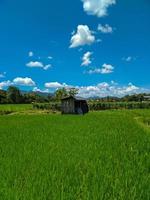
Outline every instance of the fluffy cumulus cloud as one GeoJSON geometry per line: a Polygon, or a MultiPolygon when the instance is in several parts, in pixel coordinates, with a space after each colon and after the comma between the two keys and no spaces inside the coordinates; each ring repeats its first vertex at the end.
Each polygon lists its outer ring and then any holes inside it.
{"type": "MultiPolygon", "coordinates": [[[[125,86],[121,86],[117,83],[113,81],[112,81],[109,83],[105,82],[99,83],[96,85],[82,86],[78,86],[68,85],[65,83],[53,82],[45,83],[45,89],[42,90],[37,87],[33,87],[33,91],[38,92],[44,92],[48,93],[50,88],[56,90],[60,88],[65,87],[66,89],[70,88],[74,88],[78,89],[78,96],[85,97],[83,98],[96,97],[101,97],[112,96],[121,97],[125,95],[126,95],[150,92],[150,90],[143,88],[141,88],[131,83],[125,86]]],[[[0,82],[0,89],[3,89],[9,86],[14,85],[35,86],[35,82],[30,78],[23,78],[17,77],[19,78],[15,78],[13,81],[7,80],[9,81],[0,82]]]]}
{"type": "Polygon", "coordinates": [[[110,25],[106,24],[105,25],[99,24],[97,30],[101,32],[102,33],[106,33],[104,34],[108,33],[112,33],[113,31],[113,29],[110,25]]]}
{"type": "Polygon", "coordinates": [[[11,86],[13,83],[9,80],[1,82],[0,83],[0,89],[2,89],[6,87],[11,86]]]}
{"type": "Polygon", "coordinates": [[[19,77],[17,77],[11,81],[9,80],[1,82],[0,83],[0,89],[3,89],[13,85],[22,86],[35,86],[36,85],[34,81],[30,78],[26,77],[25,78],[19,77]]]}
{"type": "Polygon", "coordinates": [[[85,12],[90,15],[96,15],[98,17],[102,17],[107,15],[108,14],[107,11],[110,5],[111,6],[115,4],[116,4],[116,0],[81,0],[83,3],[83,7],[85,12]]]}
{"type": "Polygon", "coordinates": [[[44,66],[42,62],[36,61],[31,61],[25,65],[28,67],[32,67],[32,68],[36,67],[43,68],[44,66]]]}
{"type": "Polygon", "coordinates": [[[83,98],[96,97],[101,97],[112,96],[121,97],[127,95],[141,93],[146,92],[150,92],[150,91],[144,88],[137,87],[137,86],[131,83],[125,86],[121,86],[117,83],[113,81],[112,81],[109,83],[105,82],[99,83],[96,85],[82,86],[78,86],[68,85],[65,83],[62,84],[58,82],[55,82],[45,83],[45,87],[47,88],[56,90],[60,88],[65,87],[66,89],[70,88],[74,88],[78,89],[78,96],[85,97],[83,98]]]}
{"type": "Polygon", "coordinates": [[[25,65],[28,67],[33,68],[44,68],[42,69],[46,70],[52,67],[51,64],[44,65],[42,62],[36,61],[31,61],[25,65]]]}
{"type": "Polygon", "coordinates": [[[49,93],[49,90],[47,89],[42,90],[37,87],[34,87],[33,89],[33,93],[34,92],[47,93],[49,93]]]}
{"type": "Polygon", "coordinates": [[[105,82],[97,84],[98,85],[93,86],[89,86],[79,87],[79,96],[82,96],[86,98],[93,97],[99,97],[114,96],[121,97],[127,95],[144,92],[147,90],[143,88],[140,88],[136,86],[131,83],[130,83],[126,86],[122,86],[122,87],[112,81],[110,84],[105,82]]]}
{"type": "Polygon", "coordinates": [[[113,73],[114,68],[115,67],[109,64],[104,63],[101,68],[97,68],[89,70],[88,73],[91,74],[108,74],[113,73]]]}
{"type": "Polygon", "coordinates": [[[101,73],[104,74],[108,74],[113,72],[114,68],[112,65],[108,64],[103,64],[102,66],[101,73]]]}
{"type": "Polygon", "coordinates": [[[82,62],[81,66],[88,66],[92,63],[91,59],[91,55],[94,53],[88,51],[88,52],[85,53],[82,58],[82,62]]]}
{"type": "MultiPolygon", "coordinates": [[[[48,88],[55,88],[53,89],[58,88],[64,87],[63,86],[63,84],[56,82],[47,82],[49,83],[45,83],[45,87],[48,88]]],[[[64,86],[65,86],[65,85],[64,84],[64,86]]]]}
{"type": "Polygon", "coordinates": [[[71,42],[70,48],[73,48],[86,45],[90,45],[95,42],[95,36],[94,36],[92,31],[91,31],[87,25],[78,25],[77,30],[77,32],[74,32],[71,39],[70,44],[71,42]]]}
{"type": "Polygon", "coordinates": [[[18,77],[14,79],[13,82],[14,84],[24,86],[35,86],[35,83],[31,78],[25,77],[26,78],[18,77]]]}

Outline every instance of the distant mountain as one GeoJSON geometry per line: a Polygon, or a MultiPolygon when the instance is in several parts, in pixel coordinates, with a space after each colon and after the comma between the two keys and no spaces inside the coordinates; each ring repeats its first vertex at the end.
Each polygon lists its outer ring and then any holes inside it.
{"type": "Polygon", "coordinates": [[[47,97],[48,96],[52,96],[53,98],[54,94],[55,93],[51,93],[39,92],[33,92],[39,95],[40,96],[47,97]]]}
{"type": "Polygon", "coordinates": [[[53,98],[54,94],[55,93],[49,93],[37,91],[36,92],[32,91],[23,91],[22,89],[21,93],[24,94],[36,94],[43,97],[52,96],[53,98]]]}

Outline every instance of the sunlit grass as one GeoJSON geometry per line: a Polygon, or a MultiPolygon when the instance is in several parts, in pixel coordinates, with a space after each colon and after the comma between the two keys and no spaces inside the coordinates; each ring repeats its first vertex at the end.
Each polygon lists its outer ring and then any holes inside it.
{"type": "MultiPolygon", "coordinates": [[[[61,115],[22,115],[0,116],[0,199],[17,200],[48,200],[58,199],[75,200],[81,199],[90,200],[99,200],[104,199],[109,200],[142,200],[149,200],[150,178],[149,168],[150,166],[150,133],[148,129],[144,129],[136,119],[135,121],[135,116],[139,115],[140,111],[105,111],[103,112],[92,112],[85,116],[61,115]]],[[[141,115],[146,111],[141,110],[141,115]]]]}
{"type": "Polygon", "coordinates": [[[11,112],[22,111],[31,110],[32,109],[32,105],[30,104],[3,104],[5,105],[1,104],[0,105],[0,111],[13,111],[11,112]]]}

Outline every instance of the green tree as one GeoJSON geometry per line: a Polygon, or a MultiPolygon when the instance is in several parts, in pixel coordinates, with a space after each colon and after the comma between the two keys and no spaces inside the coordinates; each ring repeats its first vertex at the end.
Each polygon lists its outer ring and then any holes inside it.
{"type": "Polygon", "coordinates": [[[78,89],[74,88],[70,88],[68,92],[69,97],[70,96],[74,96],[73,97],[78,94],[78,89]]]}
{"type": "Polygon", "coordinates": [[[6,91],[2,90],[0,90],[0,103],[7,103],[7,95],[6,91]]]}
{"type": "Polygon", "coordinates": [[[59,100],[64,97],[68,96],[68,92],[67,92],[66,88],[62,88],[57,90],[56,90],[55,94],[55,98],[58,100],[59,100]]]}
{"type": "Polygon", "coordinates": [[[10,103],[22,103],[22,96],[20,91],[17,87],[11,86],[7,89],[7,98],[10,103]]]}

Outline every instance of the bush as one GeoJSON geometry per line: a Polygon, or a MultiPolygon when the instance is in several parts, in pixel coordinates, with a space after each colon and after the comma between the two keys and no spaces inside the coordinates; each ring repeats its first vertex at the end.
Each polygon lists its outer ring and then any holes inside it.
{"type": "Polygon", "coordinates": [[[91,101],[93,102],[89,102],[89,109],[92,110],[103,110],[118,109],[150,109],[150,102],[103,102],[91,101]]]}
{"type": "Polygon", "coordinates": [[[52,102],[50,103],[32,103],[33,107],[33,109],[48,110],[57,111],[61,111],[61,104],[58,102],[52,102]]]}

